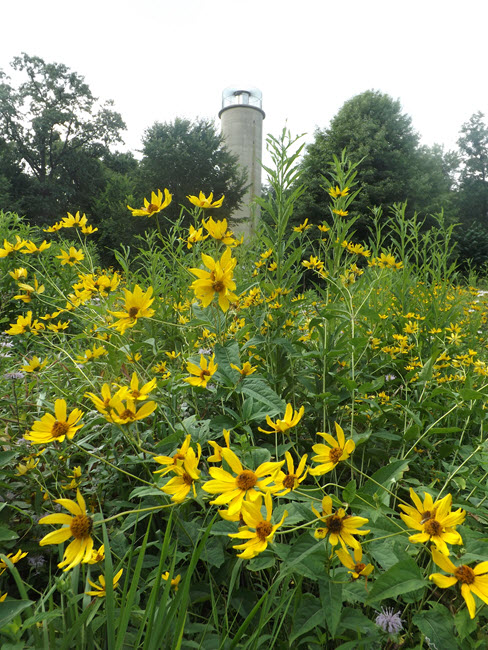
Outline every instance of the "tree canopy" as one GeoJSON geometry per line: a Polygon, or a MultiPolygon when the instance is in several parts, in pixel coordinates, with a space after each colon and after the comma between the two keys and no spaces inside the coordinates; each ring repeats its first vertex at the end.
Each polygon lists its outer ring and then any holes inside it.
{"type": "Polygon", "coordinates": [[[450,175],[449,159],[440,147],[419,147],[419,135],[413,130],[411,118],[403,112],[400,102],[379,91],[369,90],[347,101],[332,120],[328,128],[316,130],[315,140],[308,148],[302,164],[303,172],[302,180],[308,188],[298,209],[298,218],[306,217],[316,222],[326,219],[328,215],[328,198],[323,189],[325,173],[331,160],[345,149],[351,162],[359,163],[357,179],[361,187],[361,191],[354,204],[354,211],[366,217],[371,206],[387,207],[397,202],[408,201],[410,210],[439,210],[452,185],[452,179],[450,175]]]}
{"type": "Polygon", "coordinates": [[[173,221],[180,213],[180,204],[189,206],[186,195],[198,195],[201,190],[207,195],[211,192],[218,198],[225,193],[225,201],[219,211],[219,218],[228,217],[241,203],[246,185],[246,177],[238,165],[237,158],[228,151],[224,144],[222,136],[218,134],[212,121],[202,119],[193,121],[177,118],[172,122],[156,123],[146,130],[143,139],[143,157],[140,163],[138,185],[142,195],[147,196],[153,189],[166,188],[173,194],[172,204],[164,211],[173,221]]]}
{"type": "Polygon", "coordinates": [[[0,177],[8,175],[9,159],[22,170],[25,176],[22,196],[17,196],[14,186],[12,199],[20,204],[21,210],[26,211],[31,219],[46,217],[71,209],[75,204],[86,209],[100,177],[99,161],[111,145],[121,141],[120,132],[126,127],[120,115],[112,109],[112,103],[108,101],[101,104],[92,94],[83,77],[72,71],[64,64],[47,63],[41,58],[25,54],[12,60],[12,69],[23,74],[24,80],[16,89],[11,83],[10,79],[4,71],[0,71],[0,138],[3,143],[0,161],[0,177]]]}

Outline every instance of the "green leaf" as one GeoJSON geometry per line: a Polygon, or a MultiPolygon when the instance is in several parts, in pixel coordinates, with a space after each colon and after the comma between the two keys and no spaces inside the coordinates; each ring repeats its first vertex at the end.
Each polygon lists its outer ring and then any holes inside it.
{"type": "Polygon", "coordinates": [[[239,351],[239,346],[237,342],[232,342],[225,345],[216,344],[214,348],[215,356],[215,361],[218,365],[218,374],[227,381],[225,382],[232,386],[236,384],[240,376],[238,372],[231,367],[231,364],[241,367],[239,351]]]}
{"type": "Polygon", "coordinates": [[[342,606],[342,584],[333,582],[330,580],[320,582],[320,596],[322,605],[325,612],[327,612],[326,621],[328,629],[332,638],[335,638],[336,630],[341,618],[342,606]]]}
{"type": "Polygon", "coordinates": [[[463,388],[459,390],[459,394],[464,401],[479,400],[481,399],[486,400],[486,394],[469,388],[463,388]]]}
{"type": "Polygon", "coordinates": [[[0,525],[0,541],[7,541],[12,540],[18,538],[18,535],[13,531],[12,531],[7,527],[3,525],[0,525]]]}
{"type": "Polygon", "coordinates": [[[293,624],[292,633],[289,642],[291,644],[297,639],[311,630],[317,627],[325,628],[326,616],[326,612],[318,598],[310,594],[304,594],[297,611],[293,617],[293,624]]]}
{"type": "Polygon", "coordinates": [[[420,588],[428,584],[428,581],[423,578],[420,569],[413,559],[409,559],[397,563],[376,579],[372,587],[366,602],[372,603],[384,600],[388,598],[393,598],[420,588]]]}
{"type": "Polygon", "coordinates": [[[29,600],[8,600],[0,603],[0,630],[7,625],[19,614],[24,610],[34,604],[34,602],[29,600]]]}
{"type": "Polygon", "coordinates": [[[404,472],[408,469],[408,461],[400,460],[396,460],[377,470],[367,481],[359,493],[374,496],[386,505],[389,505],[390,495],[386,490],[391,490],[396,482],[402,477],[404,472]],[[387,488],[384,490],[380,487],[387,488]]]}
{"type": "Polygon", "coordinates": [[[15,451],[3,451],[1,452],[0,453],[0,467],[2,467],[9,463],[11,460],[17,456],[17,452],[15,451]]]}
{"type": "Polygon", "coordinates": [[[438,603],[431,603],[431,609],[426,611],[421,611],[413,616],[413,622],[429,641],[429,647],[435,646],[444,650],[457,650],[459,646],[456,641],[453,627],[453,616],[446,607],[438,603]]]}
{"type": "Polygon", "coordinates": [[[283,399],[276,394],[267,383],[260,379],[253,379],[252,377],[248,377],[241,385],[240,392],[241,392],[254,400],[264,406],[267,414],[271,417],[273,417],[279,414],[283,416],[286,405],[283,399]]]}

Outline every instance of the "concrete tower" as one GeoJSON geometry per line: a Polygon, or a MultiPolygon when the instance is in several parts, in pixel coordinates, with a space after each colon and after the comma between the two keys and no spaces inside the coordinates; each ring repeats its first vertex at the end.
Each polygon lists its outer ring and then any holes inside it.
{"type": "Polygon", "coordinates": [[[240,209],[234,212],[231,218],[232,229],[237,233],[243,234],[247,237],[252,235],[260,211],[258,205],[250,206],[253,198],[261,195],[261,172],[263,120],[266,116],[262,109],[262,94],[258,89],[252,88],[247,90],[235,88],[226,88],[222,95],[222,108],[219,113],[221,121],[221,129],[226,145],[230,152],[237,156],[241,167],[247,171],[247,179],[248,189],[243,199],[243,203],[240,209]]]}

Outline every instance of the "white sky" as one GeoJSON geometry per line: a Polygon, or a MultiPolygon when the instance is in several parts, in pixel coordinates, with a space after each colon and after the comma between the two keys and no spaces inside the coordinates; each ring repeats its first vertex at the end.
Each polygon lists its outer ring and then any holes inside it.
{"type": "Polygon", "coordinates": [[[24,51],[50,62],[61,62],[83,76],[95,95],[104,100],[113,99],[128,128],[124,136],[127,149],[140,149],[143,131],[157,121],[171,121],[176,117],[218,119],[222,90],[227,86],[256,87],[263,91],[264,130],[277,136],[286,123],[292,134],[307,133],[307,142],[312,140],[315,127],[325,128],[346,100],[368,89],[380,90],[400,100],[404,111],[412,117],[413,125],[425,144],[442,143],[447,148],[454,148],[462,124],[477,110],[488,113],[488,85],[487,81],[488,3],[484,0],[301,0],[95,0],[13,0],[0,0],[0,68],[9,73],[10,60],[24,51]]]}

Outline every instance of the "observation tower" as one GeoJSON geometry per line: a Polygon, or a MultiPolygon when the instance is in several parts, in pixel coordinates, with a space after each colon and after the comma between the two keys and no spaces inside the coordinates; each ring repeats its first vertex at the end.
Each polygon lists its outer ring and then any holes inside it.
{"type": "Polygon", "coordinates": [[[247,180],[248,188],[243,198],[243,202],[240,208],[231,215],[231,224],[234,231],[247,237],[253,234],[260,212],[259,206],[250,204],[254,197],[261,196],[261,167],[264,111],[262,109],[262,93],[258,89],[226,88],[222,94],[222,107],[219,113],[221,121],[221,131],[228,149],[232,153],[237,156],[240,166],[247,171],[247,180]]]}

